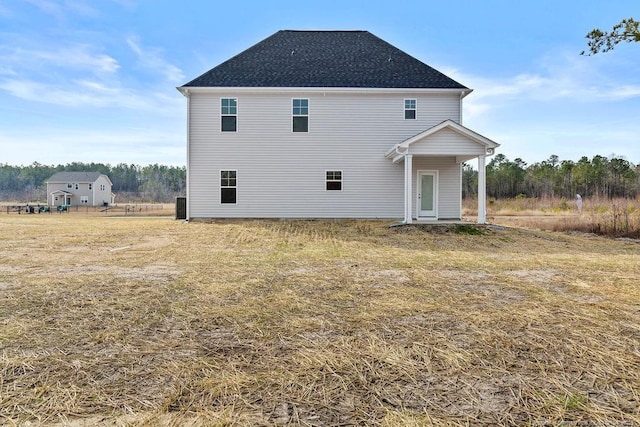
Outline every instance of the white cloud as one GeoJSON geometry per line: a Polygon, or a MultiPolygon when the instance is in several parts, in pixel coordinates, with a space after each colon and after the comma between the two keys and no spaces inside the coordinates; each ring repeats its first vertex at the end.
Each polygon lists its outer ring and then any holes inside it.
{"type": "Polygon", "coordinates": [[[116,59],[103,53],[93,52],[94,48],[88,45],[78,44],[63,46],[57,46],[54,48],[45,50],[24,48],[19,46],[0,45],[0,57],[5,64],[11,64],[15,68],[19,68],[29,73],[33,73],[42,70],[50,73],[51,67],[58,67],[68,69],[78,69],[95,73],[115,73],[120,67],[116,59]]]}
{"type": "Polygon", "coordinates": [[[98,162],[114,164],[125,163],[144,164],[155,163],[171,165],[184,165],[186,161],[186,149],[184,131],[179,127],[172,124],[163,128],[135,129],[113,126],[109,130],[99,129],[47,129],[46,132],[29,131],[8,133],[0,131],[0,147],[10,160],[10,164],[25,165],[38,161],[44,164],[66,164],[74,161],[87,162],[98,162]]]}
{"type": "Polygon", "coordinates": [[[67,13],[71,13],[84,16],[94,16],[98,15],[98,11],[89,5],[88,1],[82,0],[66,0],[62,1],[50,0],[25,0],[26,2],[31,4],[40,10],[41,12],[54,17],[59,21],[65,21],[67,13]]]}
{"type": "Polygon", "coordinates": [[[26,2],[31,4],[36,7],[42,12],[49,15],[56,17],[58,19],[62,19],[64,16],[63,9],[62,5],[55,1],[51,0],[25,0],[26,2]]]}
{"type": "Polygon", "coordinates": [[[0,66],[0,76],[4,75],[15,76],[18,74],[11,68],[1,65],[0,66]]]}
{"type": "Polygon", "coordinates": [[[612,99],[623,99],[640,97],[640,85],[622,85],[612,90],[611,95],[612,99]]]}
{"type": "Polygon", "coordinates": [[[67,107],[80,108],[88,107],[101,108],[122,108],[165,116],[170,116],[184,108],[182,100],[176,92],[176,97],[171,97],[161,92],[139,92],[116,86],[108,86],[101,82],[89,80],[76,80],[63,84],[51,84],[25,79],[7,79],[0,82],[0,90],[4,90],[13,96],[25,100],[67,107]]]}
{"type": "MultiPolygon", "coordinates": [[[[73,44],[47,49],[37,49],[29,47],[13,46],[8,43],[0,46],[0,90],[14,97],[33,102],[79,108],[91,107],[102,108],[122,108],[150,112],[164,116],[175,111],[177,105],[182,107],[180,96],[171,97],[168,93],[173,91],[174,81],[181,81],[183,76],[180,70],[164,62],[157,56],[147,60],[149,65],[157,65],[153,71],[160,70],[168,75],[169,82],[163,81],[156,87],[145,81],[137,84],[125,83],[120,78],[121,65],[115,58],[88,44],[73,44]]],[[[141,58],[145,58],[147,54],[141,48],[139,54],[141,58]]],[[[140,79],[149,80],[141,75],[140,79]]]]}
{"type": "Polygon", "coordinates": [[[136,55],[141,56],[143,55],[143,51],[139,45],[139,38],[136,36],[131,36],[126,39],[126,42],[131,49],[136,55]]]}
{"type": "Polygon", "coordinates": [[[0,16],[4,17],[8,17],[12,16],[12,15],[11,11],[7,8],[0,4],[0,16]]]}
{"type": "Polygon", "coordinates": [[[135,5],[135,0],[110,0],[110,1],[119,5],[123,7],[128,9],[132,9],[135,5]]]}
{"type": "Polygon", "coordinates": [[[545,58],[535,67],[538,71],[520,73],[510,76],[502,76],[493,78],[465,73],[453,68],[447,69],[443,67],[444,73],[474,89],[473,94],[464,99],[469,108],[469,114],[484,114],[489,112],[492,107],[499,107],[517,102],[531,101],[540,102],[553,102],[567,99],[572,102],[589,103],[608,101],[613,102],[640,97],[640,79],[636,79],[638,83],[621,81],[610,76],[611,70],[603,70],[607,63],[600,61],[589,63],[588,58],[567,54],[554,57],[553,60],[545,58]]]}
{"type": "Polygon", "coordinates": [[[171,64],[163,58],[162,50],[155,48],[147,48],[142,46],[138,36],[131,36],[126,39],[126,42],[132,51],[137,55],[140,66],[145,69],[150,70],[156,73],[163,75],[168,82],[178,83],[183,81],[185,77],[181,69],[171,64]]]}
{"type": "Polygon", "coordinates": [[[94,8],[90,6],[88,1],[84,0],[64,0],[64,7],[68,10],[76,14],[86,16],[96,16],[100,13],[94,8]]]}
{"type": "Polygon", "coordinates": [[[640,105],[640,74],[636,72],[628,59],[620,57],[581,57],[576,52],[550,54],[534,63],[527,69],[518,70],[510,75],[491,76],[470,74],[446,67],[436,67],[456,80],[474,89],[473,93],[464,98],[463,113],[464,124],[501,144],[498,151],[511,159],[519,157],[530,163],[543,160],[556,153],[562,159],[578,160],[581,156],[606,155],[612,152],[626,157],[635,162],[640,161],[640,124],[636,119],[640,105]]]}

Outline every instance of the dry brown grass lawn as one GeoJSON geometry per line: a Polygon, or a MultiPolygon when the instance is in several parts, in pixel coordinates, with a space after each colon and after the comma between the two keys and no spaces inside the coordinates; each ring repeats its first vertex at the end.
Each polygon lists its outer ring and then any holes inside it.
{"type": "Polygon", "coordinates": [[[1,215],[0,224],[0,425],[402,425],[640,425],[640,243],[518,229],[481,228],[482,234],[467,234],[476,228],[445,229],[416,226],[392,228],[382,221],[228,221],[186,224],[166,218],[108,218],[65,215],[1,215]]]}

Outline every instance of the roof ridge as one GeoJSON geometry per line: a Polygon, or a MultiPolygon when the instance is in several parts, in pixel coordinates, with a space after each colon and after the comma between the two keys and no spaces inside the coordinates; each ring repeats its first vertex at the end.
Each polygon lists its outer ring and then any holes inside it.
{"type": "Polygon", "coordinates": [[[370,31],[364,30],[317,30],[319,29],[313,30],[302,30],[294,29],[296,30],[289,29],[279,30],[282,32],[318,32],[316,33],[323,32],[327,33],[332,32],[368,32],[370,31]]]}

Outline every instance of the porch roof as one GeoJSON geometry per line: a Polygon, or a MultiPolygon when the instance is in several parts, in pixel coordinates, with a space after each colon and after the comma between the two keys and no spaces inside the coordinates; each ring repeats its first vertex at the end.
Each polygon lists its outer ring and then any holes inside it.
{"type": "Polygon", "coordinates": [[[56,190],[50,193],[53,195],[60,194],[73,196],[73,193],[62,190],[56,190]]]}
{"type": "MultiPolygon", "coordinates": [[[[410,154],[409,149],[412,144],[426,139],[443,130],[448,129],[458,134],[467,140],[479,145],[488,156],[494,153],[494,149],[500,145],[494,141],[481,135],[470,129],[465,127],[454,121],[450,120],[446,120],[438,124],[393,146],[385,153],[385,157],[392,159],[394,163],[401,161],[406,154],[410,154]]],[[[480,156],[482,154],[472,153],[455,153],[453,152],[449,155],[455,155],[459,162],[469,160],[480,156]]]]}

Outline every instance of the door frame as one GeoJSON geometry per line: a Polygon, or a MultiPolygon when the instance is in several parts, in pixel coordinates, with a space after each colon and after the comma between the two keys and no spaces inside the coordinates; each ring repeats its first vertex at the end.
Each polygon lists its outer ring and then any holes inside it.
{"type": "Polygon", "coordinates": [[[438,170],[418,170],[417,173],[416,196],[416,218],[419,219],[421,218],[436,219],[438,218],[438,202],[439,172],[438,170]],[[421,202],[422,186],[422,182],[421,177],[424,175],[433,175],[433,215],[421,215],[421,202]]]}

